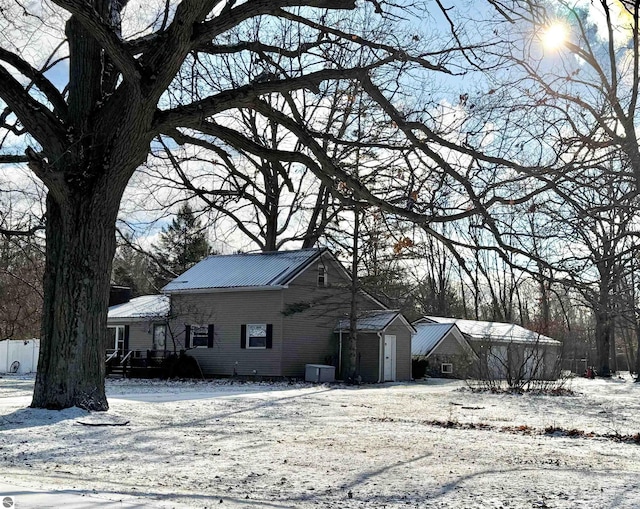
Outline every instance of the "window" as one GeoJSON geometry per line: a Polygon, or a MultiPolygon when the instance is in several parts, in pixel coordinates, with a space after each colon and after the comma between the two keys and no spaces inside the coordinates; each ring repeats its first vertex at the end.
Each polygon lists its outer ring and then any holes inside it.
{"type": "Polygon", "coordinates": [[[325,265],[321,264],[318,267],[317,283],[319,287],[323,287],[327,286],[327,273],[325,265]]]}
{"type": "Polygon", "coordinates": [[[185,325],[185,349],[194,348],[212,348],[214,340],[214,324],[209,324],[207,325],[185,325]]]}
{"type": "Polygon", "coordinates": [[[453,372],[453,365],[450,363],[442,363],[441,366],[441,373],[446,374],[452,374],[453,372]]]}
{"type": "Polygon", "coordinates": [[[247,324],[241,326],[241,348],[254,349],[268,349],[272,348],[272,324],[266,324],[247,324]]]}
{"type": "Polygon", "coordinates": [[[108,338],[107,349],[114,349],[122,353],[127,348],[125,336],[126,336],[126,326],[122,325],[117,326],[112,326],[107,328],[108,332],[108,338]]]}
{"type": "Polygon", "coordinates": [[[166,344],[166,324],[153,324],[153,350],[165,350],[166,344]]]}
{"type": "Polygon", "coordinates": [[[200,347],[208,347],[209,339],[208,326],[196,325],[191,325],[191,346],[195,348],[200,347]]]}
{"type": "Polygon", "coordinates": [[[247,324],[247,348],[266,348],[267,328],[267,324],[247,324]]]}

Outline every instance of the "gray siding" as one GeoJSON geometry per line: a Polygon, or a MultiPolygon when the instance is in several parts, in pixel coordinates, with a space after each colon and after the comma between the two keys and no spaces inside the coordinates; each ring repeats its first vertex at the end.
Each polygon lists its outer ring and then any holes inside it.
{"type": "Polygon", "coordinates": [[[384,331],[384,335],[396,335],[396,381],[402,381],[411,380],[412,376],[411,353],[411,332],[403,322],[398,318],[384,331]]]}
{"type": "Polygon", "coordinates": [[[474,356],[462,347],[458,341],[450,334],[431,352],[427,362],[426,374],[436,377],[467,378],[471,375],[476,368],[474,356]],[[447,374],[442,374],[442,364],[452,364],[452,372],[447,374]]]}
{"type": "Polygon", "coordinates": [[[442,342],[432,351],[431,355],[465,355],[466,352],[455,338],[449,333],[442,342]]]}
{"type": "Polygon", "coordinates": [[[380,338],[377,333],[358,333],[358,364],[359,372],[363,382],[379,382],[380,338]]]}
{"type": "Polygon", "coordinates": [[[251,375],[255,373],[260,376],[282,376],[281,364],[282,346],[282,290],[270,291],[244,291],[186,294],[173,294],[172,299],[172,315],[179,317],[171,325],[177,342],[184,349],[185,331],[185,324],[214,325],[214,343],[212,348],[195,348],[188,350],[189,354],[197,359],[204,375],[251,375]],[[241,349],[241,324],[264,323],[273,324],[272,349],[241,349]]]}
{"type": "MultiPolygon", "coordinates": [[[[319,262],[314,263],[295,279],[284,292],[283,312],[288,315],[284,319],[283,326],[282,375],[300,377],[304,375],[305,364],[310,363],[330,364],[337,367],[338,341],[334,332],[338,319],[348,314],[350,307],[350,281],[343,269],[326,253],[322,260],[326,268],[327,287],[318,287],[317,279],[319,262]]],[[[361,295],[359,302],[359,310],[381,309],[379,305],[369,298],[361,295]]]]}

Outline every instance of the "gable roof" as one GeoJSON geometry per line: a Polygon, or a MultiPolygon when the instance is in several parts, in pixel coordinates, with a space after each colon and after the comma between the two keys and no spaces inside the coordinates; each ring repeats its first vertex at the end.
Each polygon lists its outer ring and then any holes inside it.
{"type": "Polygon", "coordinates": [[[132,299],[128,302],[109,307],[107,320],[124,320],[143,319],[164,318],[168,317],[170,310],[170,301],[168,296],[164,295],[148,295],[132,299]]]}
{"type": "Polygon", "coordinates": [[[431,323],[423,321],[414,324],[416,332],[412,339],[412,356],[427,357],[444,341],[449,337],[454,339],[469,355],[477,358],[477,356],[455,323],[431,323]]]}
{"type": "Polygon", "coordinates": [[[488,340],[498,342],[529,343],[561,345],[561,342],[546,336],[517,325],[508,323],[470,320],[432,316],[427,316],[417,322],[419,323],[423,321],[434,323],[448,324],[455,323],[462,333],[469,337],[472,340],[488,340]]]}
{"type": "MultiPolygon", "coordinates": [[[[403,316],[398,310],[373,310],[360,313],[356,321],[356,330],[363,332],[379,332],[385,330],[394,321],[398,318],[414,333],[414,328],[403,316]]],[[[350,327],[350,321],[349,316],[340,319],[334,331],[348,331],[350,327]]]]}
{"type": "Polygon", "coordinates": [[[329,250],[325,248],[321,249],[314,248],[291,251],[284,251],[228,255],[214,255],[206,258],[166,285],[162,290],[166,293],[175,293],[189,291],[222,289],[279,288],[283,287],[302,271],[329,250]]]}

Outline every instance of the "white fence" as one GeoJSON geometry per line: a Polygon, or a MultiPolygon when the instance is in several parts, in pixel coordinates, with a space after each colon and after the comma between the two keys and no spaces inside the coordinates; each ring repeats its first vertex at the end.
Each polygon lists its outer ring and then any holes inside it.
{"type": "Polygon", "coordinates": [[[31,339],[29,340],[4,340],[0,341],[0,373],[11,373],[22,374],[36,372],[39,354],[40,343],[40,339],[31,339]]]}

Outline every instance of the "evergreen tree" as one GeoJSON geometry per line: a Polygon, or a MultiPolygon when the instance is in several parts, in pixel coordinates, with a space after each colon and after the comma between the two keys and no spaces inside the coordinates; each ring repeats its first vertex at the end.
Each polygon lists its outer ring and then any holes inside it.
{"type": "Polygon", "coordinates": [[[132,297],[156,293],[159,289],[155,287],[154,277],[156,272],[154,263],[152,257],[131,245],[131,239],[125,239],[125,243],[118,246],[113,262],[112,277],[113,284],[120,286],[125,286],[130,288],[132,297]]]}
{"type": "Polygon", "coordinates": [[[160,236],[160,243],[156,253],[156,260],[158,264],[158,270],[156,276],[156,285],[160,288],[177,276],[183,273],[205,257],[211,254],[211,248],[207,239],[206,231],[189,205],[185,203],[179,211],[169,226],[164,229],[160,236]]]}

